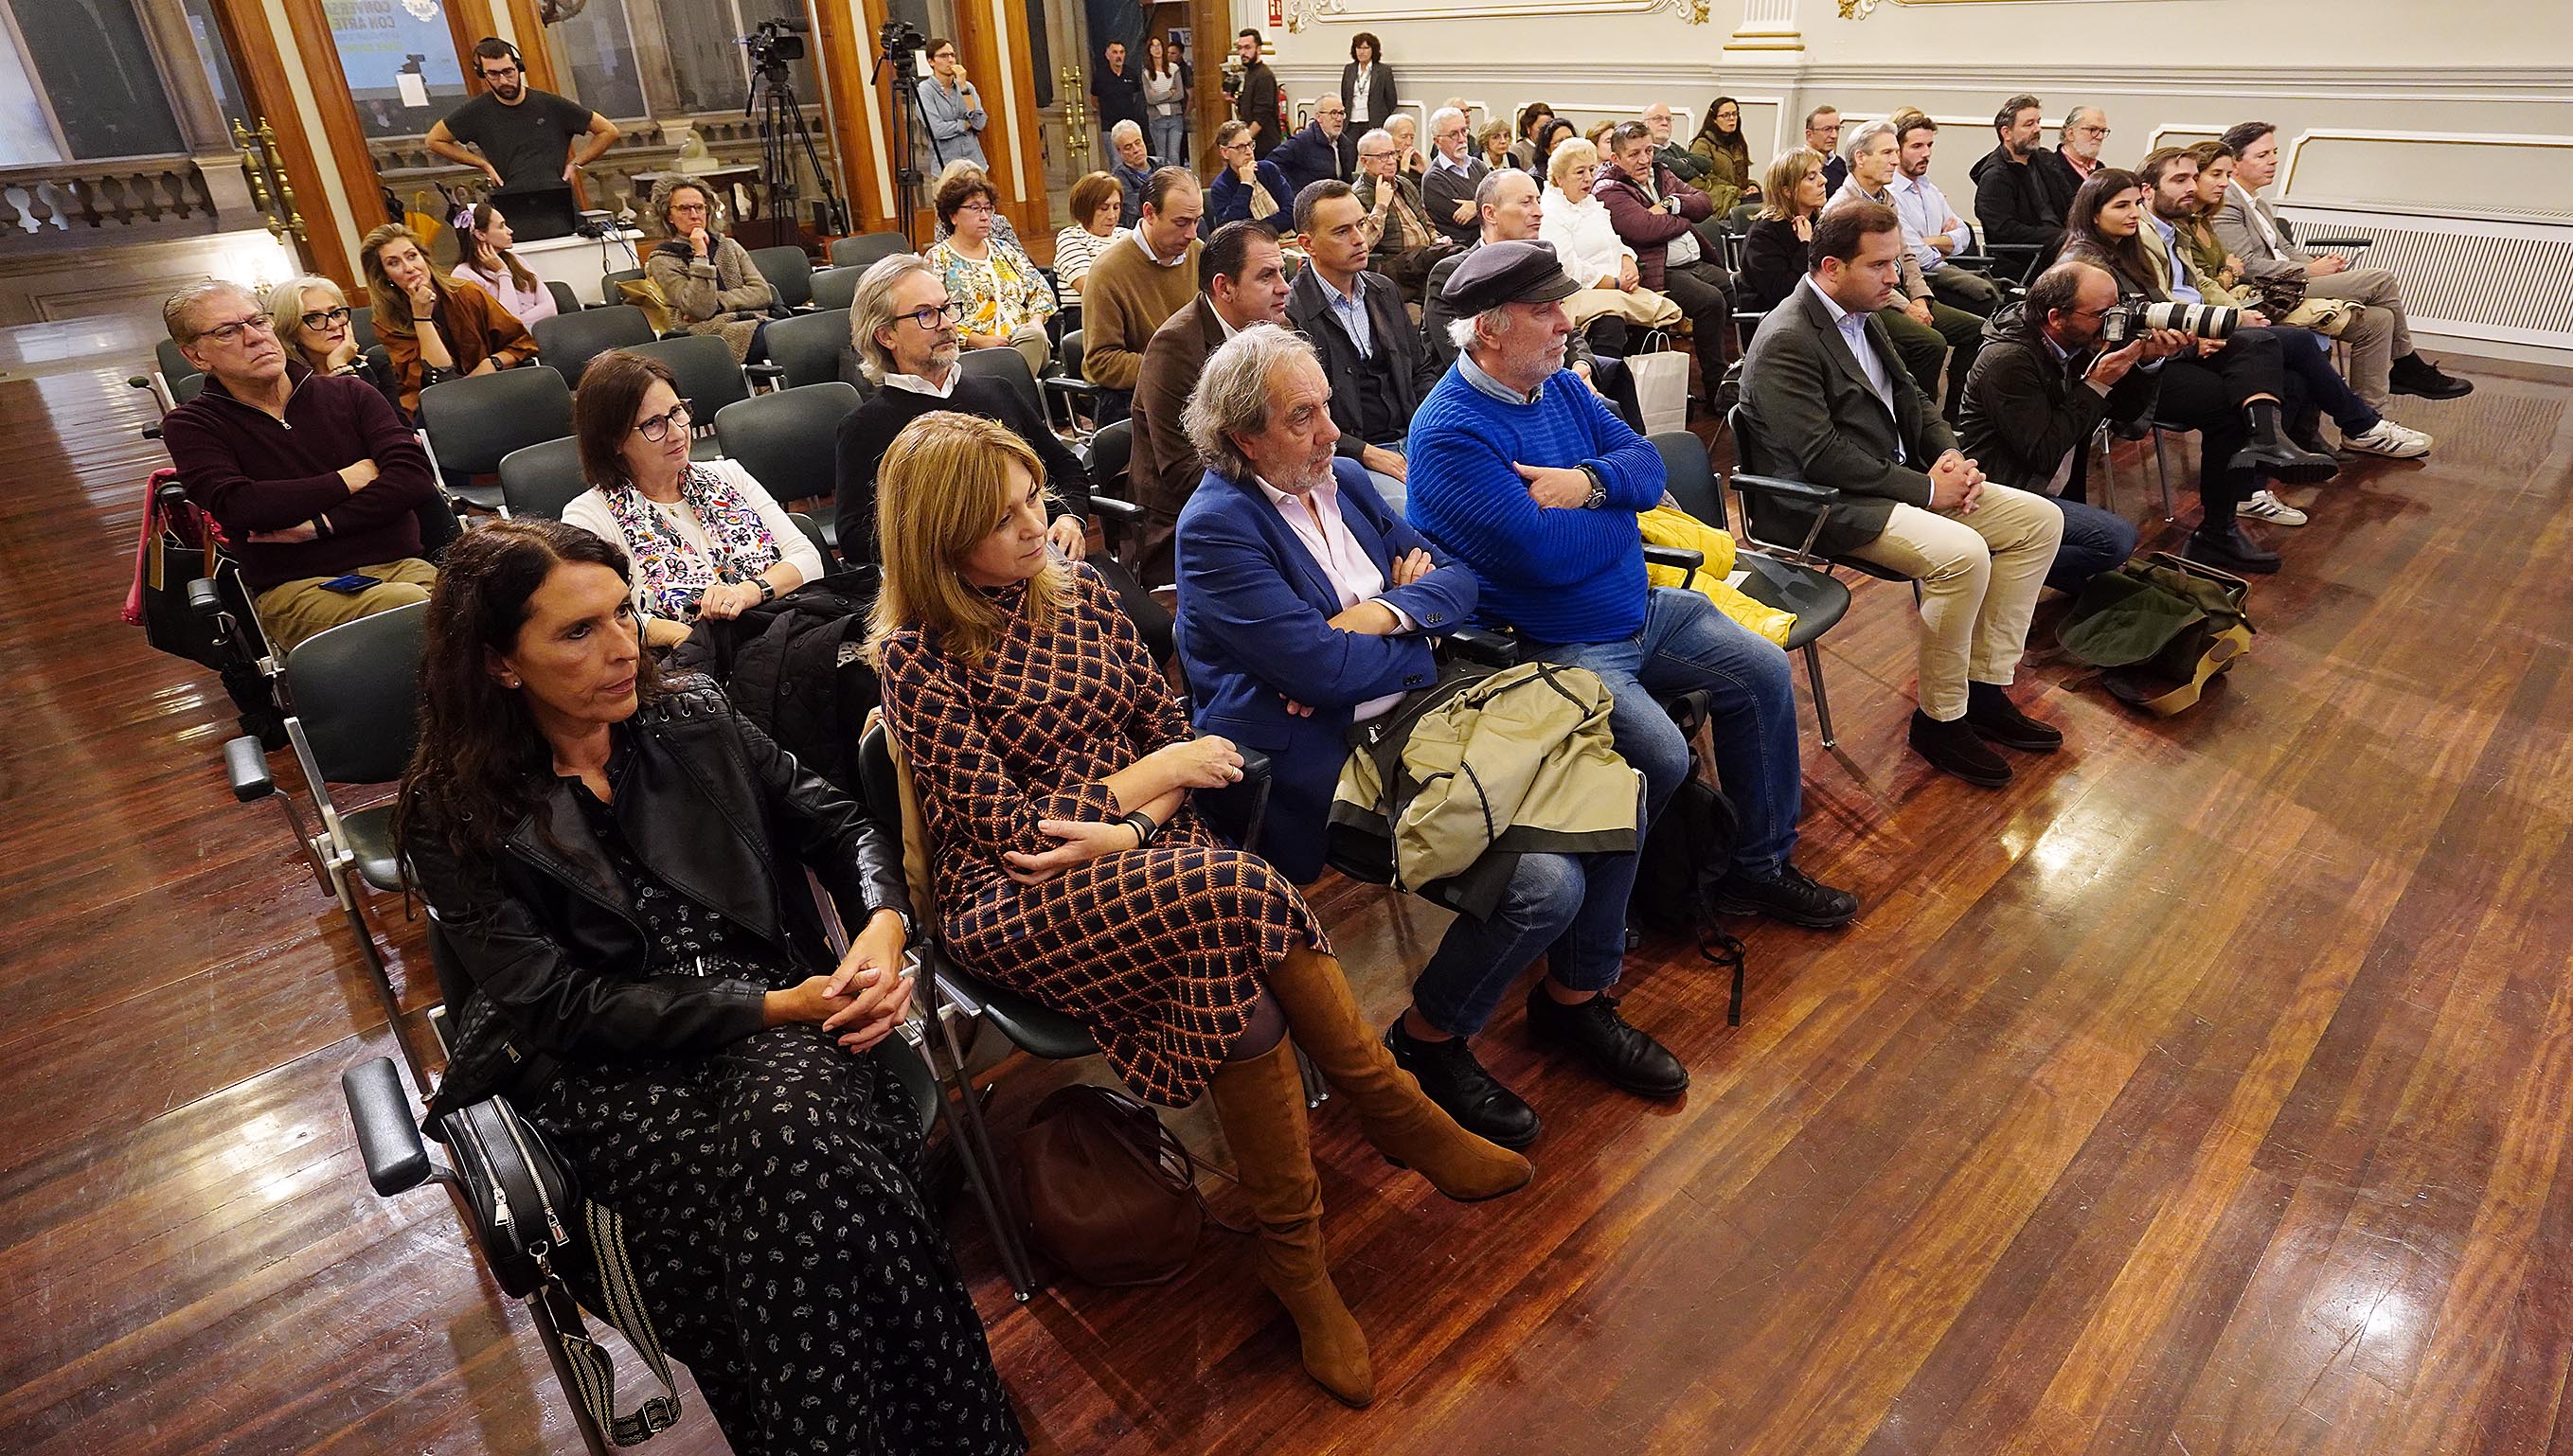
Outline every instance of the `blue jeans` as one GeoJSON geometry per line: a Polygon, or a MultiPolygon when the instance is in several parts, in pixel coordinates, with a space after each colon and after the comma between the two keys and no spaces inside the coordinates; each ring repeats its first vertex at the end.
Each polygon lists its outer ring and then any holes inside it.
{"type": "Polygon", "coordinates": [[[2079,500],[2056,497],[2065,519],[2063,537],[2045,582],[2059,591],[2075,592],[2095,576],[2119,566],[2132,556],[2140,539],[2137,527],[2122,516],[2079,500]]]}
{"type": "Polygon", "coordinates": [[[1741,816],[1741,836],[1734,855],[1734,870],[1755,879],[1773,879],[1789,860],[1801,806],[1801,759],[1791,673],[1783,650],[1724,616],[1700,592],[1651,587],[1644,626],[1635,636],[1617,642],[1544,645],[1535,650],[1546,660],[1584,667],[1600,677],[1615,697],[1610,721],[1617,751],[1645,777],[1647,828],[1680,784],[1690,768],[1689,743],[1654,696],[1711,689],[1710,730],[1718,782],[1741,816]]]}
{"type": "Polygon", "coordinates": [[[1195,170],[1188,156],[1186,139],[1189,117],[1184,113],[1172,116],[1155,116],[1148,118],[1147,127],[1150,153],[1165,163],[1195,170]]]}
{"type": "Polygon", "coordinates": [[[2278,338],[2284,370],[2301,382],[2306,403],[2329,415],[2344,434],[2362,433],[2377,426],[2383,416],[2355,393],[2331,364],[2331,339],[2307,330],[2281,328],[2270,331],[2278,338]]]}
{"type": "Polygon", "coordinates": [[[1473,1037],[1483,1029],[1511,984],[1539,953],[1551,949],[1550,974],[1565,987],[1579,991],[1603,991],[1618,982],[1625,953],[1626,908],[1638,870],[1635,853],[1554,854],[1523,854],[1498,904],[1486,920],[1457,917],[1413,985],[1413,1005],[1432,1027],[1453,1037],[1473,1037]]]}

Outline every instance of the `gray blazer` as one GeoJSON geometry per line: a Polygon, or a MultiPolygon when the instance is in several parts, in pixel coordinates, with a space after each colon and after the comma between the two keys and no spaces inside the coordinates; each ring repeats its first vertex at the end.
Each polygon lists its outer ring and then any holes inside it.
{"type": "MultiPolygon", "coordinates": [[[[1882,533],[1897,502],[1928,508],[1934,491],[1925,468],[1957,443],[1953,431],[1912,382],[1879,319],[1869,316],[1865,332],[1891,387],[1896,410],[1891,416],[1845,345],[1823,300],[1802,284],[1764,318],[1744,359],[1742,401],[1759,448],[1745,448],[1744,469],[1835,487],[1843,492],[1818,538],[1817,549],[1834,554],[1867,544],[1882,533]],[[1898,463],[1898,445],[1909,453],[1910,465],[1898,463]]],[[[1811,514],[1764,505],[1760,513],[1764,536],[1801,538],[1811,514]]]]}
{"type": "Polygon", "coordinates": [[[2304,275],[2308,255],[2287,238],[2287,232],[2266,200],[2250,196],[2239,184],[2228,184],[2223,200],[2211,223],[2220,247],[2241,260],[2247,276],[2258,280],[2304,275]],[[2266,236],[2250,214],[2253,208],[2269,230],[2266,236]],[[2270,244],[2271,235],[2279,239],[2277,247],[2270,244]]]}

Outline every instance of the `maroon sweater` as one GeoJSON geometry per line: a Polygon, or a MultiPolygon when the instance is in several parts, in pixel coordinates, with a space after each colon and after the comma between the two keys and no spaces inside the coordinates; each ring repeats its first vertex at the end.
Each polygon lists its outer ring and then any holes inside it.
{"type": "Polygon", "coordinates": [[[362,567],[419,555],[421,544],[417,510],[437,487],[425,449],[378,389],[357,377],[317,374],[298,361],[286,365],[294,386],[283,420],[232,396],[220,380],[210,377],[199,396],[166,415],[163,436],[189,497],[220,521],[251,586],[260,591],[294,579],[336,577],[362,567]],[[352,494],[338,471],[369,457],[380,470],[376,480],[352,494]],[[253,542],[250,535],[286,529],[317,521],[318,538],[299,542],[253,542]]]}

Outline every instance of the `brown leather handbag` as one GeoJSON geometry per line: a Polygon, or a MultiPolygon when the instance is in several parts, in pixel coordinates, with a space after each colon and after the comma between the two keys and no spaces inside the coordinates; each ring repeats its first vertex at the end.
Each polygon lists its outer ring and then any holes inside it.
{"type": "Polygon", "coordinates": [[[1165,1283],[1186,1268],[1207,1222],[1241,1233],[1208,1209],[1196,1185],[1195,1170],[1202,1166],[1230,1178],[1191,1155],[1151,1108],[1121,1090],[1078,1084],[1058,1090],[1039,1103],[1017,1141],[1021,1182],[1032,1241],[1061,1268],[1088,1283],[1111,1287],[1165,1283]]]}

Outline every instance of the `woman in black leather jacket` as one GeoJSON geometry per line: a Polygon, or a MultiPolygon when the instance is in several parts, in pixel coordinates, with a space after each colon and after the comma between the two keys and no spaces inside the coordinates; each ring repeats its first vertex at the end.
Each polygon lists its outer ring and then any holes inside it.
{"type": "Polygon", "coordinates": [[[910,1101],[881,1060],[859,1055],[900,1027],[911,992],[900,971],[908,912],[897,848],[859,806],[801,768],[707,684],[661,680],[638,640],[622,549],[557,521],[504,520],[453,544],[429,604],[419,750],[405,779],[396,832],[416,885],[471,982],[452,1064],[431,1112],[503,1091],[559,1145],[586,1195],[619,1211],[650,1315],[668,1349],[690,1367],[735,1452],[1018,1453],[1028,1449],[942,1235],[912,1178],[919,1140],[910,1101]],[[801,872],[808,865],[862,929],[833,968],[801,872]]]}

